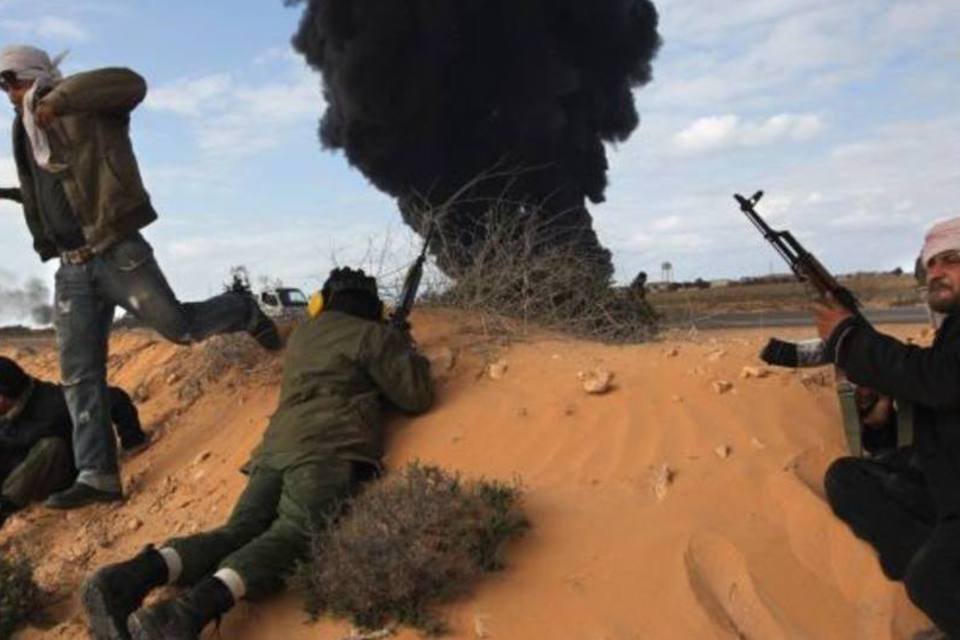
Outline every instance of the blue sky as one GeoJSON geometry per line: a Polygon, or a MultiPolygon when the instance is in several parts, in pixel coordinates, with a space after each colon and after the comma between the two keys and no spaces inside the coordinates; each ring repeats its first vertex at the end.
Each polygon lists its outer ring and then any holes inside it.
{"type": "MultiPolygon", "coordinates": [[[[626,281],[643,268],[657,278],[662,261],[671,261],[677,278],[721,278],[783,270],[778,259],[734,208],[731,193],[767,189],[766,211],[775,225],[788,226],[837,272],[910,266],[930,221],[960,214],[960,17],[955,0],[749,0],[721,4],[713,0],[659,0],[665,46],[655,64],[655,81],[635,95],[644,123],[629,141],[612,149],[608,202],[592,209],[601,240],[612,250],[619,280],[626,281]]],[[[108,65],[126,65],[145,75],[151,88],[146,102],[135,112],[132,129],[141,166],[161,219],[145,232],[175,289],[184,300],[216,292],[235,263],[306,289],[315,288],[334,261],[379,265],[382,245],[388,245],[386,268],[405,262],[417,249],[390,200],[378,192],[338,154],[321,151],[314,132],[323,109],[319,80],[288,47],[302,9],[284,7],[281,0],[150,0],[0,0],[0,44],[33,43],[54,53],[70,48],[65,73],[108,65]]],[[[0,203],[0,287],[10,287],[34,274],[52,282],[53,265],[39,265],[16,206],[0,203]]],[[[15,182],[7,134],[0,143],[0,186],[15,182]]],[[[6,133],[13,110],[0,105],[0,127],[6,133]]]]}

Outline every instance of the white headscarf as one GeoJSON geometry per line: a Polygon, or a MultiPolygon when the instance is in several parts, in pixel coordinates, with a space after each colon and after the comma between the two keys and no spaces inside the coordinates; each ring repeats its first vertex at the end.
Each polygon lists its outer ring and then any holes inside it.
{"type": "Polygon", "coordinates": [[[921,257],[924,268],[928,266],[930,260],[940,253],[951,250],[960,251],[960,217],[938,222],[930,228],[926,235],[921,257]]]}
{"type": "Polygon", "coordinates": [[[51,148],[46,134],[35,122],[34,111],[37,105],[37,98],[58,84],[62,78],[59,65],[68,53],[62,53],[53,59],[43,50],[27,45],[8,46],[0,52],[0,72],[14,72],[18,80],[34,80],[33,85],[25,96],[22,116],[24,126],[32,147],[34,157],[38,165],[47,170],[54,169],[51,165],[51,148]]]}

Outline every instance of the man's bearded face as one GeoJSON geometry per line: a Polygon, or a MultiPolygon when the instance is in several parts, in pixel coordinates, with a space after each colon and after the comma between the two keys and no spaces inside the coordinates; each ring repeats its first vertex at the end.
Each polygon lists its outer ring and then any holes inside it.
{"type": "Polygon", "coordinates": [[[928,303],[932,310],[940,313],[949,314],[960,313],[960,251],[951,251],[941,252],[930,259],[927,265],[927,271],[928,303]]]}

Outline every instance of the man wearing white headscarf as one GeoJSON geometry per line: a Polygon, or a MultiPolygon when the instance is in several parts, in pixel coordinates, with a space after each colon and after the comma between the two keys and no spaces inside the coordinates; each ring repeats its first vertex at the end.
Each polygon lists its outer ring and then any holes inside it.
{"type": "Polygon", "coordinates": [[[251,296],[233,291],[199,303],[182,303],[175,297],[140,231],[157,217],[140,175],[129,134],[130,114],[147,94],[144,78],[126,68],[106,68],[63,77],[58,67],[63,55],[54,58],[33,46],[11,46],[0,51],[0,86],[14,106],[13,145],[20,186],[19,195],[36,251],[44,261],[59,257],[61,263],[56,275],[55,314],[62,380],[74,427],[74,455],[79,474],[74,486],[47,499],[48,507],[65,509],[122,498],[115,440],[112,433],[106,379],[107,343],[117,304],[171,340],[186,345],[219,333],[249,331],[266,349],[280,349],[280,339],[274,324],[261,312],[251,296]]]}
{"type": "Polygon", "coordinates": [[[825,476],[825,488],[832,510],[877,551],[882,569],[889,578],[903,582],[912,601],[929,616],[943,634],[923,637],[960,638],[960,217],[936,224],[927,233],[920,260],[926,270],[927,300],[932,311],[945,316],[931,347],[912,346],[880,333],[830,300],[816,306],[816,321],[828,355],[856,383],[914,404],[914,444],[877,459],[841,458],[833,463],[825,476]]]}

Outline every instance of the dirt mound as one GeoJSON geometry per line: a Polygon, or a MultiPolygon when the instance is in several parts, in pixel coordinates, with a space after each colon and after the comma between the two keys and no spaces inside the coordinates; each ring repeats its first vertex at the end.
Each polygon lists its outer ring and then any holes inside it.
{"type": "MultiPolygon", "coordinates": [[[[640,346],[607,346],[547,336],[512,343],[487,334],[467,316],[431,311],[413,318],[418,341],[433,360],[440,385],[436,409],[420,419],[394,419],[387,463],[394,469],[416,459],[474,476],[523,482],[532,531],[508,550],[507,570],[483,581],[477,593],[443,611],[456,638],[533,639],[858,638],[901,640],[924,625],[923,617],[910,606],[901,586],[885,580],[871,551],[832,517],[818,484],[824,469],[841,452],[842,440],[833,390],[781,370],[746,376],[743,367],[759,367],[756,355],[767,335],[748,331],[675,336],[640,346]],[[612,373],[613,384],[604,395],[588,394],[578,373],[600,370],[612,373]]],[[[0,534],[0,546],[18,542],[37,563],[36,579],[46,590],[51,629],[25,629],[18,638],[86,638],[76,594],[80,579],[97,566],[133,554],[146,544],[222,523],[245,482],[238,470],[260,438],[277,397],[281,358],[263,354],[245,338],[223,339],[190,348],[176,347],[145,331],[129,331],[113,337],[110,377],[135,395],[146,426],[157,437],[151,448],[123,464],[128,500],[120,506],[98,506],[65,515],[34,508],[12,519],[0,534]]],[[[221,634],[232,640],[339,638],[349,635],[349,624],[325,619],[312,626],[294,594],[255,606],[243,605],[223,623],[221,634]]],[[[49,342],[18,353],[27,369],[43,377],[56,378],[56,356],[49,342]]],[[[0,354],[11,355],[20,347],[5,339],[0,354]]],[[[417,638],[417,633],[403,629],[396,638],[417,638]]]]}

